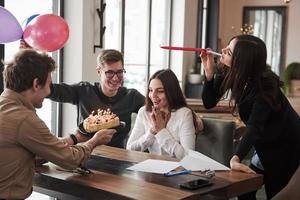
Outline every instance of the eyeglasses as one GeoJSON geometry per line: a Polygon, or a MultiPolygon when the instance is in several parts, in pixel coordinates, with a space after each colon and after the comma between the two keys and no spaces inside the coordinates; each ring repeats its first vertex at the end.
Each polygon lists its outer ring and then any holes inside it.
{"type": "Polygon", "coordinates": [[[110,70],[104,72],[106,76],[108,79],[112,79],[116,74],[119,79],[123,78],[124,74],[125,73],[126,73],[125,69],[120,70],[116,71],[110,70]]]}

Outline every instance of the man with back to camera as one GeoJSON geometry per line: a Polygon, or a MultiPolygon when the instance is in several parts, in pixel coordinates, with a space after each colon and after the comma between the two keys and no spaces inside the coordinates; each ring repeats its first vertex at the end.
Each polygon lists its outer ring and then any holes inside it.
{"type": "Polygon", "coordinates": [[[111,49],[101,51],[97,58],[97,65],[96,70],[100,78],[100,82],[91,83],[83,81],[76,84],[69,85],[64,83],[58,84],[53,84],[51,88],[51,93],[49,97],[52,100],[59,102],[64,102],[71,103],[77,106],[77,123],[80,123],[94,111],[101,109],[105,110],[108,108],[120,118],[120,120],[126,122],[126,127],[118,131],[113,137],[111,142],[107,145],[122,148],[124,148],[124,142],[131,128],[131,113],[137,113],[140,107],[144,106],[144,96],[134,89],[128,89],[122,86],[123,84],[125,71],[124,66],[123,56],[119,51],[111,49]]]}
{"type": "Polygon", "coordinates": [[[60,139],[51,134],[45,123],[36,114],[35,108],[41,108],[44,98],[49,95],[51,83],[51,73],[55,68],[55,63],[53,59],[45,54],[40,54],[32,50],[22,50],[16,54],[13,60],[7,64],[4,73],[5,90],[0,97],[0,195],[0,199],[25,199],[32,193],[32,181],[34,173],[35,156],[39,156],[60,166],[69,169],[74,169],[83,165],[94,148],[98,145],[105,144],[109,142],[116,131],[112,129],[98,131],[92,138],[88,140],[77,132],[76,135],[60,139]],[[85,142],[78,145],[74,145],[78,142],[85,142]]]}

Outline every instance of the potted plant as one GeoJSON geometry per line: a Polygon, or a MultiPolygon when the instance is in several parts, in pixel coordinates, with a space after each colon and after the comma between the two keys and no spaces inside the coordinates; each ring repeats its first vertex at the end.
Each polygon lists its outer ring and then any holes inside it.
{"type": "Polygon", "coordinates": [[[289,64],[285,70],[283,76],[284,85],[283,89],[285,94],[289,96],[300,96],[300,63],[296,62],[292,62],[294,63],[289,64]]]}
{"type": "Polygon", "coordinates": [[[203,81],[203,77],[200,73],[200,70],[197,69],[197,65],[195,64],[190,71],[190,73],[188,75],[187,80],[188,78],[188,83],[193,84],[199,84],[203,81]]]}

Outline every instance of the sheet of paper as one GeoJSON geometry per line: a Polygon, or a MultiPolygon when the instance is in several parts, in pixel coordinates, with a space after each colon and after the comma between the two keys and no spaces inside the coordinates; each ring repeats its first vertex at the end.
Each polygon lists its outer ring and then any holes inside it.
{"type": "Polygon", "coordinates": [[[181,166],[189,170],[195,171],[202,170],[200,171],[207,170],[230,170],[230,168],[204,155],[199,152],[191,150],[189,150],[188,155],[185,156],[180,162],[181,166]]]}
{"type": "Polygon", "coordinates": [[[126,169],[137,171],[147,172],[152,173],[157,173],[161,174],[166,173],[180,166],[180,164],[181,163],[172,161],[156,160],[152,159],[148,159],[144,161],[132,166],[126,169]]]}

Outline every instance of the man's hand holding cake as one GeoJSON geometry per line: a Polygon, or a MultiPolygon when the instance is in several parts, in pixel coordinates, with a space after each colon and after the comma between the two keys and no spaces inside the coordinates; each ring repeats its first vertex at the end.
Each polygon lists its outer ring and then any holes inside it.
{"type": "Polygon", "coordinates": [[[109,110],[110,109],[104,110],[98,109],[97,113],[95,114],[94,110],[83,122],[83,127],[87,133],[94,133],[100,130],[104,129],[108,129],[117,127],[120,125],[120,121],[118,116],[117,116],[109,110]]]}

